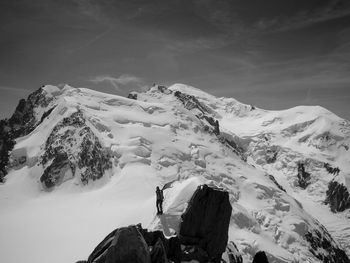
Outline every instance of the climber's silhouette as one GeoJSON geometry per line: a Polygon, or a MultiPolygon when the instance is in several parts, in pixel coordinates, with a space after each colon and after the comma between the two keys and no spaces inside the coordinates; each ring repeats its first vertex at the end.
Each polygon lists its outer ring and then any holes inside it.
{"type": "Polygon", "coordinates": [[[164,199],[163,192],[163,190],[160,190],[158,186],[156,188],[156,200],[157,214],[163,214],[162,204],[164,199]]]}

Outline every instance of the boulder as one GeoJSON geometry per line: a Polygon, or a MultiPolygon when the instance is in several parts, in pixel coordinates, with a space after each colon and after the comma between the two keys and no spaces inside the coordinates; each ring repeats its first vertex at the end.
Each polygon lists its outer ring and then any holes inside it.
{"type": "Polygon", "coordinates": [[[131,226],[119,228],[110,233],[94,250],[89,257],[87,263],[151,263],[151,256],[147,245],[142,235],[138,230],[136,226],[132,225],[131,226]]]}
{"type": "Polygon", "coordinates": [[[212,188],[206,185],[200,185],[193,195],[185,212],[181,217],[182,221],[180,224],[180,231],[179,235],[181,244],[185,245],[194,246],[206,252],[209,260],[216,262],[220,262],[222,255],[226,248],[228,240],[228,231],[232,209],[231,205],[229,201],[229,196],[228,192],[216,188],[212,188]]]}

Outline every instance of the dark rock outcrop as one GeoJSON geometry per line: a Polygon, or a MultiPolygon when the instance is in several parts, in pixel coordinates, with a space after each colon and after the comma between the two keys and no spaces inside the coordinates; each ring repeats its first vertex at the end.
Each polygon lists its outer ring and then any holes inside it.
{"type": "Polygon", "coordinates": [[[44,166],[49,163],[40,179],[46,188],[50,188],[58,185],[64,181],[70,175],[73,177],[77,168],[80,168],[80,179],[83,184],[87,184],[91,180],[96,180],[101,178],[106,170],[107,170],[112,166],[110,159],[109,153],[103,148],[98,139],[91,129],[87,124],[82,112],[78,111],[58,123],[52,131],[46,142],[44,155],[42,157],[42,163],[44,166]]]}
{"type": "Polygon", "coordinates": [[[297,176],[298,180],[298,184],[301,188],[305,189],[310,183],[311,176],[310,173],[306,172],[305,169],[305,168],[303,163],[299,163],[298,166],[298,172],[297,176]]]}
{"type": "Polygon", "coordinates": [[[130,226],[128,227],[118,228],[109,234],[93,251],[89,257],[87,263],[151,263],[151,257],[150,252],[146,243],[142,235],[138,230],[136,226],[130,226]]]}
{"type": "Polygon", "coordinates": [[[305,235],[306,240],[310,243],[310,252],[317,258],[323,262],[332,263],[350,263],[350,260],[346,254],[345,251],[338,247],[338,246],[327,231],[322,225],[318,225],[318,229],[313,229],[308,231],[305,235]]]}
{"type": "Polygon", "coordinates": [[[258,251],[255,255],[253,260],[252,263],[269,263],[265,252],[263,251],[258,251]]]}
{"type": "Polygon", "coordinates": [[[281,190],[285,192],[287,191],[277,182],[277,181],[274,176],[269,174],[270,175],[268,175],[270,180],[273,181],[276,186],[281,190]]]}
{"type": "Polygon", "coordinates": [[[335,181],[331,181],[328,185],[328,189],[326,193],[326,197],[325,204],[329,204],[330,207],[332,212],[341,212],[345,210],[350,208],[350,196],[346,186],[335,181]]]}
{"type": "Polygon", "coordinates": [[[194,246],[205,251],[208,256],[208,260],[215,262],[220,262],[222,254],[226,248],[228,240],[228,230],[232,208],[229,200],[229,196],[228,192],[211,188],[206,185],[203,185],[198,187],[193,195],[185,212],[181,217],[182,221],[180,225],[180,238],[181,244],[194,246]]]}
{"type": "Polygon", "coordinates": [[[7,168],[9,164],[10,154],[15,144],[14,138],[12,132],[11,134],[11,129],[7,120],[6,119],[4,120],[0,120],[0,183],[4,182],[5,181],[4,177],[6,176],[7,172],[7,168]]]}
{"type": "Polygon", "coordinates": [[[35,113],[36,108],[41,107],[46,108],[53,99],[52,97],[45,96],[46,92],[43,88],[39,88],[39,89],[29,95],[27,99],[21,99],[14,113],[9,120],[9,125],[11,126],[12,132],[15,138],[23,136],[28,134],[33,131],[40,120],[36,119],[42,116],[36,116],[36,111],[35,113]]]}
{"type": "Polygon", "coordinates": [[[52,108],[45,112],[43,114],[40,120],[40,123],[42,123],[46,117],[48,117],[55,108],[56,107],[52,107],[52,108]]]}
{"type": "Polygon", "coordinates": [[[127,98],[135,100],[137,100],[137,94],[135,93],[129,93],[127,97],[127,98]]]}
{"type": "Polygon", "coordinates": [[[210,132],[216,135],[221,143],[228,147],[240,157],[243,161],[247,160],[242,147],[239,147],[231,135],[224,133],[220,131],[220,124],[218,120],[214,119],[211,115],[215,115],[212,110],[203,103],[200,102],[195,96],[184,93],[179,91],[175,91],[174,96],[180,100],[186,109],[190,110],[190,111],[194,110],[195,116],[199,119],[204,122],[203,125],[203,130],[206,132],[210,132]]]}
{"type": "Polygon", "coordinates": [[[183,93],[179,91],[175,91],[174,95],[181,101],[185,108],[189,110],[196,109],[197,109],[204,114],[207,113],[211,113],[211,110],[203,104],[199,102],[199,100],[194,96],[183,93]]]}

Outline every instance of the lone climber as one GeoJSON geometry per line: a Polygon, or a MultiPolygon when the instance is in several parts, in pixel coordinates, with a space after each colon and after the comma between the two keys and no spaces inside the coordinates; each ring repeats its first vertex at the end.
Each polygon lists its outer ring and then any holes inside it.
{"type": "Polygon", "coordinates": [[[160,190],[158,186],[156,188],[156,200],[157,214],[163,214],[162,204],[164,199],[163,192],[163,190],[160,190]]]}

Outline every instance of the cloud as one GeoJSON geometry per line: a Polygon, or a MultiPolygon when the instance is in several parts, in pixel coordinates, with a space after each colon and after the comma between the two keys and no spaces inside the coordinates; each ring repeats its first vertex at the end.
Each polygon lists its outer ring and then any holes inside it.
{"type": "Polygon", "coordinates": [[[108,83],[113,86],[116,90],[121,91],[123,86],[125,86],[129,84],[134,84],[140,88],[144,86],[142,83],[143,81],[139,78],[135,76],[127,74],[124,74],[116,78],[112,76],[106,75],[97,76],[92,79],[90,79],[90,81],[97,84],[100,83],[104,83],[104,82],[108,83]]]}

